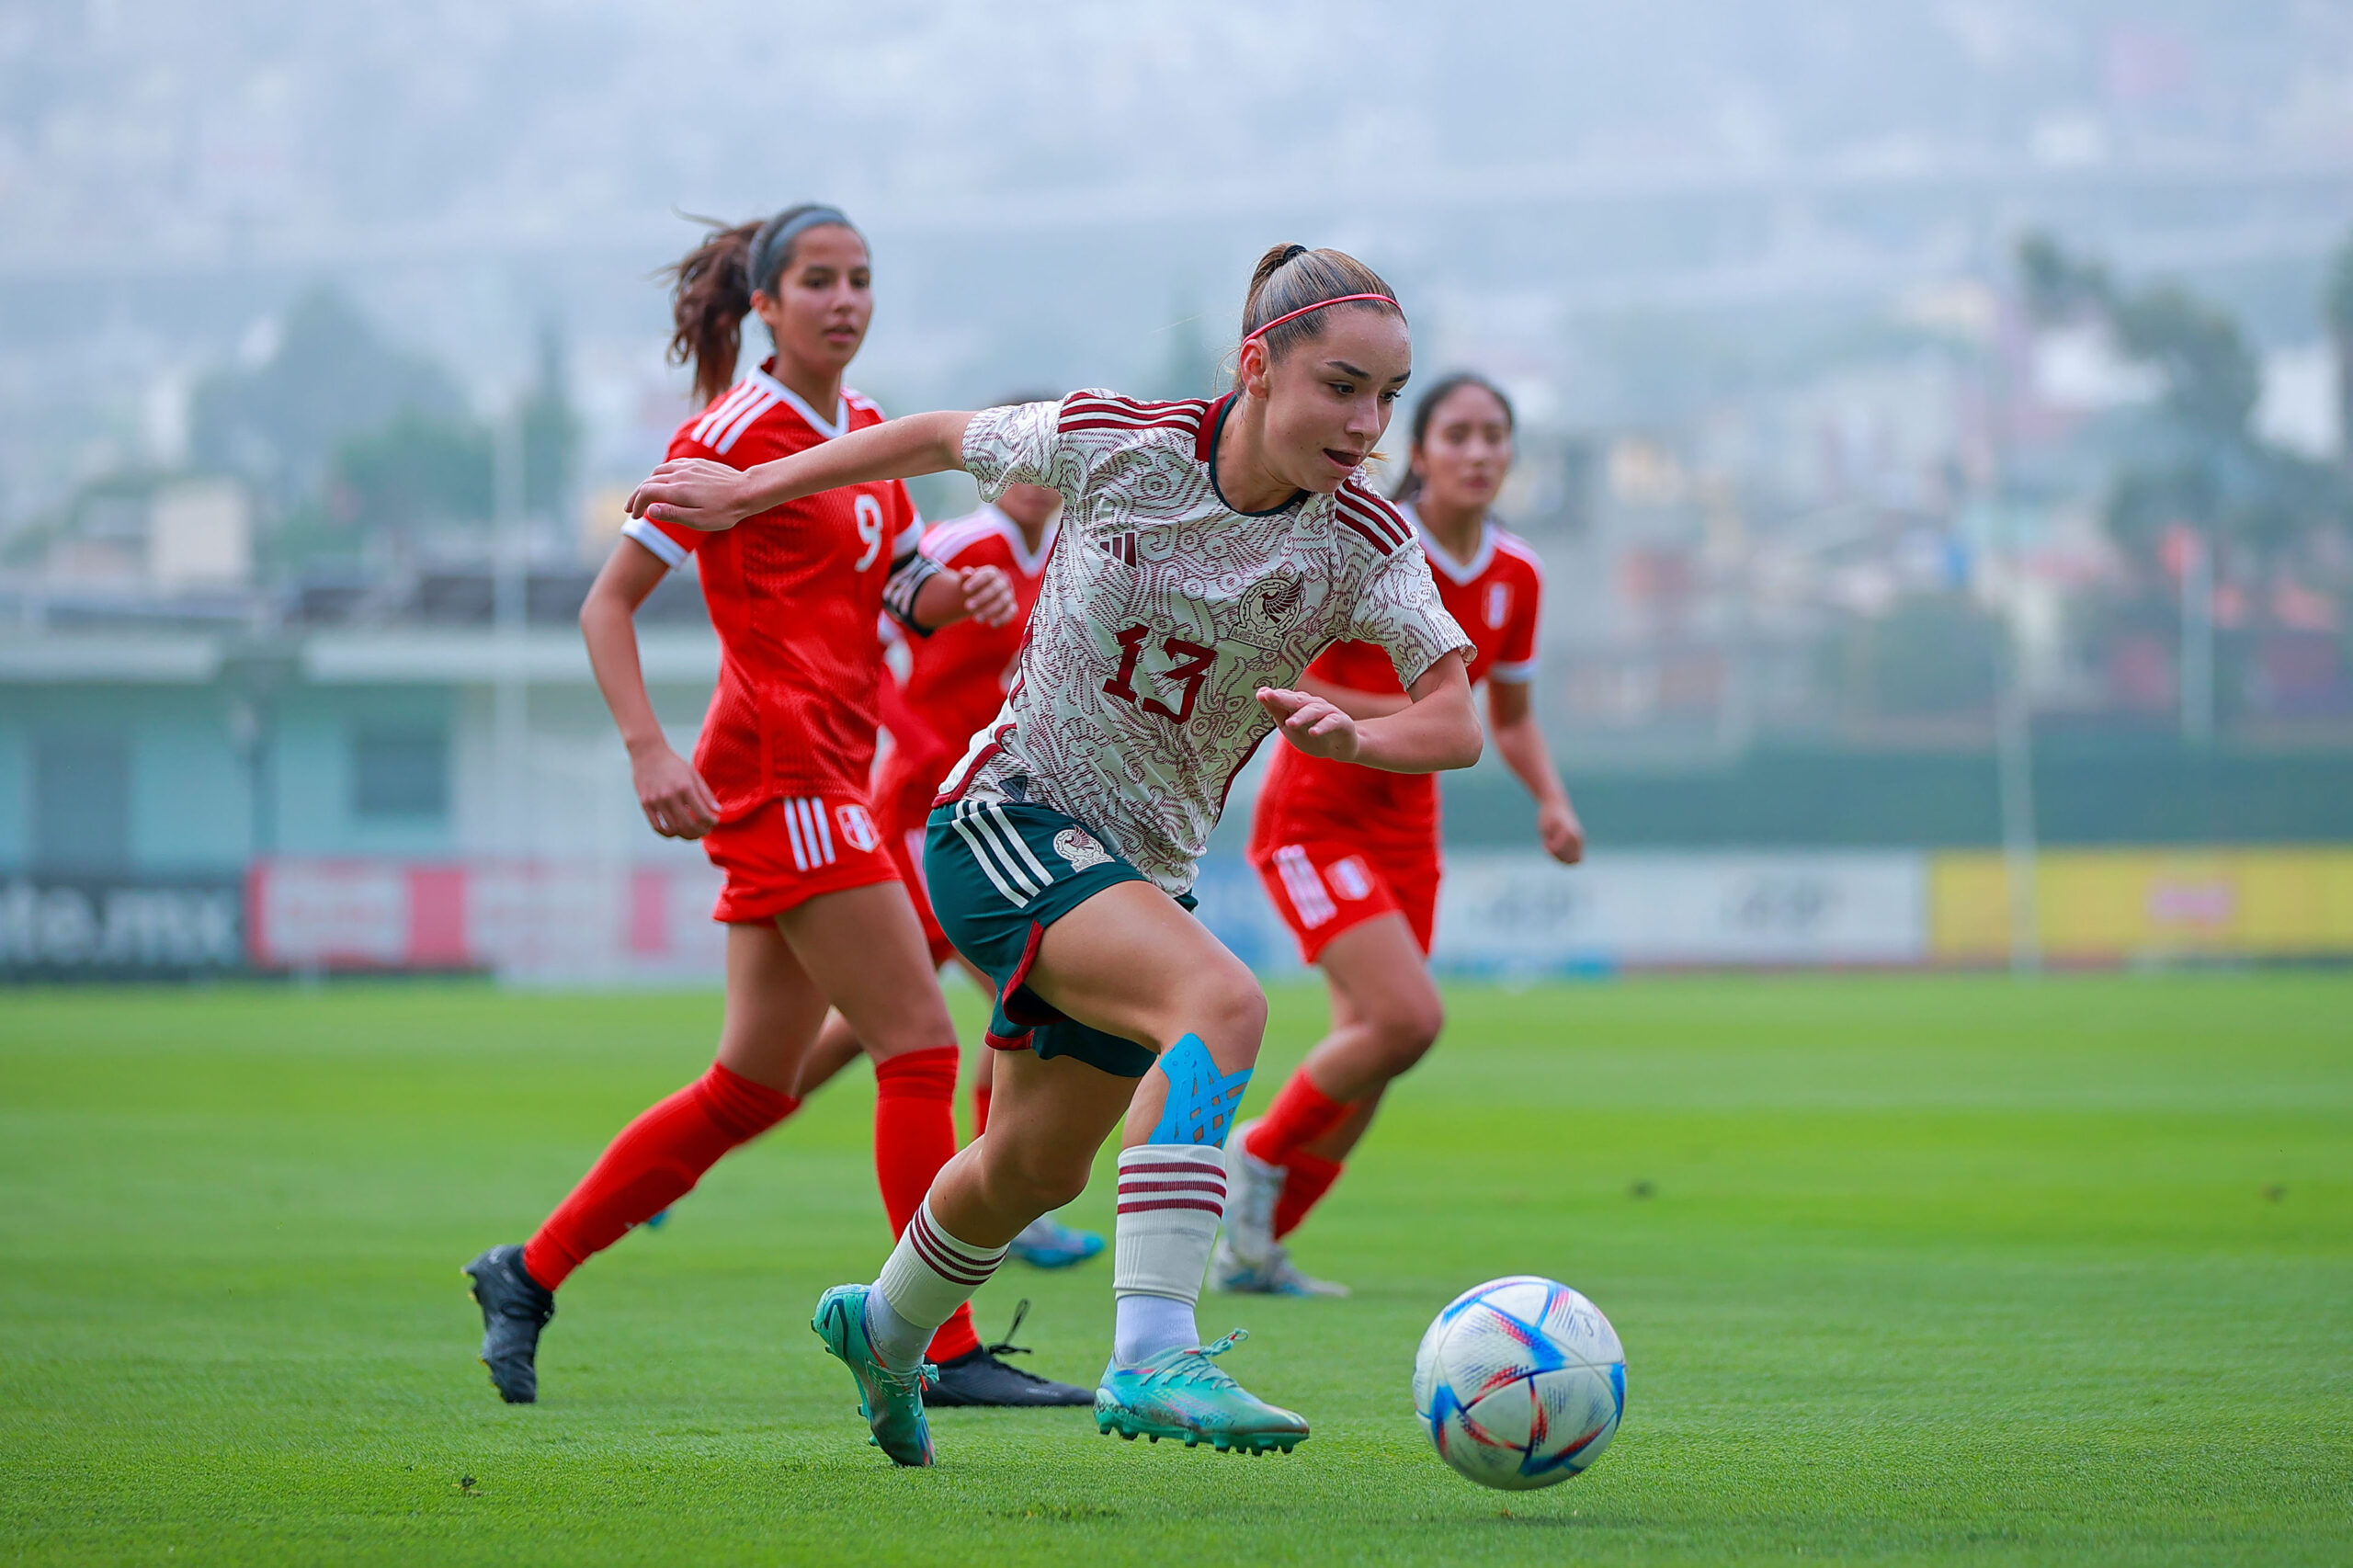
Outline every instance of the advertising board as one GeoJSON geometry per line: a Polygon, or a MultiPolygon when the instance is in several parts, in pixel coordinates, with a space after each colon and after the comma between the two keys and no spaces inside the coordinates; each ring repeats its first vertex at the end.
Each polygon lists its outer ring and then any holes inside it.
{"type": "Polygon", "coordinates": [[[244,957],[242,886],[236,876],[118,878],[21,874],[0,879],[0,979],[28,981],[175,979],[232,972],[243,967],[244,957]]]}

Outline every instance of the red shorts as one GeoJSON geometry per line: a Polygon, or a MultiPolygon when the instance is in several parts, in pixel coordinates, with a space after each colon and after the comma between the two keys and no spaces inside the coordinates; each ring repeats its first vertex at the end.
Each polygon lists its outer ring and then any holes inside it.
{"type": "Polygon", "coordinates": [[[934,969],[947,962],[957,951],[942,929],[932,907],[922,867],[926,828],[919,821],[914,827],[903,829],[894,824],[886,829],[886,847],[898,869],[925,935],[934,969]]]}
{"type": "Polygon", "coordinates": [[[900,869],[884,848],[881,835],[863,798],[845,795],[771,800],[737,820],[722,823],[701,840],[707,855],[726,877],[712,916],[722,923],[767,921],[822,894],[900,880],[900,869]]]}
{"type": "Polygon", "coordinates": [[[1254,851],[1253,861],[1276,907],[1298,940],[1303,961],[1313,965],[1332,939],[1366,921],[1393,913],[1403,915],[1425,957],[1431,947],[1441,867],[1438,851],[1375,853],[1350,843],[1313,839],[1254,851]]]}

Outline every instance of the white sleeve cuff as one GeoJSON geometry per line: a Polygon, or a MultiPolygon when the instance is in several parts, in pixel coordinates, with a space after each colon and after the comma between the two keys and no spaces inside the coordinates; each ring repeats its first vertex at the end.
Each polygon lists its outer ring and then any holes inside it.
{"type": "Polygon", "coordinates": [[[669,568],[675,570],[686,562],[688,552],[658,528],[642,517],[632,517],[622,525],[621,535],[638,542],[669,568]]]}

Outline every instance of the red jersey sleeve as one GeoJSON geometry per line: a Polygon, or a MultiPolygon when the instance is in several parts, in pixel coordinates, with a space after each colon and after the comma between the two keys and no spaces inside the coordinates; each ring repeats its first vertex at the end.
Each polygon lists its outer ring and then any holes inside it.
{"type": "MultiPolygon", "coordinates": [[[[670,569],[679,568],[710,536],[707,533],[677,525],[663,523],[634,517],[623,524],[620,533],[646,549],[670,569]]],[[[743,465],[698,440],[691,434],[704,415],[699,415],[683,426],[666,449],[665,461],[695,457],[739,468],[743,465]]]]}
{"type": "Polygon", "coordinates": [[[1541,567],[1534,554],[1516,540],[1505,540],[1498,548],[1499,563],[1507,562],[1513,593],[1501,642],[1488,673],[1490,680],[1522,686],[1533,682],[1539,665],[1539,631],[1542,582],[1541,567]]]}

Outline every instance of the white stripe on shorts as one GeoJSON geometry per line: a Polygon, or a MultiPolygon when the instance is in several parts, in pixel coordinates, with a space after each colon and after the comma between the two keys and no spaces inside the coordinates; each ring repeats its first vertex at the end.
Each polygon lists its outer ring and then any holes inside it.
{"type": "Polygon", "coordinates": [[[1041,886],[1051,885],[1055,875],[1040,862],[1014,825],[1001,805],[993,802],[983,805],[983,810],[989,814],[1002,833],[1004,839],[1009,841],[1041,886]]]}
{"type": "Polygon", "coordinates": [[[1025,906],[1028,901],[1023,895],[1015,892],[995,866],[990,853],[973,826],[966,804],[959,803],[950,823],[964,840],[974,860],[998,892],[1017,908],[1025,906]]]}
{"type": "Polygon", "coordinates": [[[810,858],[804,840],[800,818],[796,809],[798,801],[787,800],[780,803],[796,869],[805,873],[810,868],[810,858]]]}
{"type": "Polygon", "coordinates": [[[993,808],[975,803],[967,817],[993,854],[995,863],[1022,892],[1025,900],[1037,897],[1051,878],[1034,881],[1024,869],[1019,860],[1004,842],[1009,835],[1017,845],[1018,836],[1003,818],[1001,812],[993,812],[993,808]]]}
{"type": "Polygon", "coordinates": [[[1312,930],[1335,917],[1336,910],[1319,876],[1300,845],[1279,847],[1274,857],[1279,875],[1302,924],[1312,930]]]}

